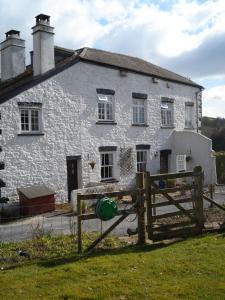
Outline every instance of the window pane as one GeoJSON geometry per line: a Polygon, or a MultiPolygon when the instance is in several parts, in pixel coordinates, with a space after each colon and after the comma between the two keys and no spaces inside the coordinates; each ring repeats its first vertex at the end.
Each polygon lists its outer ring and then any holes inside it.
{"type": "Polygon", "coordinates": [[[134,106],[133,109],[133,122],[134,124],[138,123],[138,110],[136,106],[134,106]]]}
{"type": "Polygon", "coordinates": [[[107,102],[108,101],[108,97],[105,95],[99,94],[98,96],[98,100],[101,101],[106,101],[107,102]]]}
{"type": "Polygon", "coordinates": [[[101,167],[101,178],[105,178],[104,167],[101,167]]]}
{"type": "Polygon", "coordinates": [[[98,103],[98,117],[100,120],[104,120],[105,118],[105,114],[104,103],[98,103]]]}
{"type": "Polygon", "coordinates": [[[31,131],[39,131],[39,111],[37,110],[31,110],[31,131]]]}
{"type": "Polygon", "coordinates": [[[109,178],[109,170],[107,166],[105,168],[105,178],[109,178]]]}
{"type": "Polygon", "coordinates": [[[144,107],[140,107],[139,110],[139,123],[143,124],[145,120],[144,119],[144,107]]]}
{"type": "Polygon", "coordinates": [[[185,106],[185,127],[188,127],[189,128],[193,126],[193,107],[191,106],[185,106]]]}
{"type": "Polygon", "coordinates": [[[113,177],[112,172],[112,166],[109,166],[109,175],[108,173],[110,179],[111,178],[113,177]]]}
{"type": "Polygon", "coordinates": [[[21,110],[21,130],[24,131],[29,131],[29,111],[27,110],[21,110]]]}
{"type": "Polygon", "coordinates": [[[169,110],[166,111],[167,115],[167,125],[172,125],[172,112],[169,110]]]}
{"type": "Polygon", "coordinates": [[[108,120],[112,120],[113,119],[112,114],[112,104],[111,103],[107,103],[106,106],[106,119],[108,120]]]}

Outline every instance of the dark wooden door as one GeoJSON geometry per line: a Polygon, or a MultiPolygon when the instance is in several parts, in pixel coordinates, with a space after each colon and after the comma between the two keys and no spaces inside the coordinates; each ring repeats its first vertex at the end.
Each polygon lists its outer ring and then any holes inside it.
{"type": "Polygon", "coordinates": [[[161,155],[160,158],[160,172],[161,174],[168,173],[168,155],[161,155]]]}
{"type": "Polygon", "coordinates": [[[71,201],[71,191],[77,189],[78,189],[78,176],[77,159],[72,159],[74,160],[67,160],[67,171],[68,189],[68,200],[71,201]]]}
{"type": "Polygon", "coordinates": [[[163,174],[168,173],[169,171],[169,156],[171,153],[172,152],[171,149],[164,149],[166,150],[161,150],[160,153],[160,173],[163,174]]]}

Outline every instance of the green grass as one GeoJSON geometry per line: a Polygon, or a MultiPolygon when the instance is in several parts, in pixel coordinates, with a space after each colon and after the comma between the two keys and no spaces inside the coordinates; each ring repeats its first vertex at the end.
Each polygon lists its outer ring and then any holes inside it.
{"type": "Polygon", "coordinates": [[[210,300],[225,299],[225,237],[221,235],[208,235],[173,244],[167,247],[154,247],[150,245],[140,248],[133,246],[107,251],[98,251],[88,256],[69,255],[45,260],[40,260],[11,269],[0,272],[0,299],[67,299],[113,299],[117,300],[134,299],[168,299],[205,299],[210,300]]]}

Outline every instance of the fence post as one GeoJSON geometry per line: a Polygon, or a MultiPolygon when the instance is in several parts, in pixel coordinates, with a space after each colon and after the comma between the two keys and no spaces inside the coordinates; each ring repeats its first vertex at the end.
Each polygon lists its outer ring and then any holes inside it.
{"type": "MultiPolygon", "coordinates": [[[[213,184],[210,184],[209,187],[210,198],[213,200],[213,193],[214,189],[213,184]]],[[[210,203],[210,208],[213,208],[213,203],[210,203]]]]}
{"type": "Polygon", "coordinates": [[[147,226],[148,238],[151,239],[152,237],[153,230],[152,229],[153,224],[152,219],[152,207],[151,190],[150,173],[148,172],[146,172],[145,183],[145,187],[146,191],[145,196],[146,194],[147,213],[147,226]]]}
{"type": "Polygon", "coordinates": [[[77,229],[78,229],[77,235],[78,247],[78,253],[81,253],[82,251],[82,225],[80,216],[81,214],[81,202],[80,195],[78,192],[77,197],[77,217],[78,225],[77,229]]]}
{"type": "Polygon", "coordinates": [[[137,173],[136,178],[136,184],[138,192],[137,197],[137,207],[138,225],[138,243],[139,245],[143,245],[146,243],[145,230],[146,230],[145,225],[145,211],[144,202],[144,198],[143,194],[140,193],[140,186],[143,187],[143,173],[137,173]]]}
{"type": "Polygon", "coordinates": [[[202,230],[204,226],[204,221],[203,202],[203,173],[202,168],[201,166],[197,166],[194,168],[195,178],[195,183],[197,191],[196,190],[195,196],[196,194],[196,198],[195,200],[197,212],[198,224],[200,230],[202,230]]]}

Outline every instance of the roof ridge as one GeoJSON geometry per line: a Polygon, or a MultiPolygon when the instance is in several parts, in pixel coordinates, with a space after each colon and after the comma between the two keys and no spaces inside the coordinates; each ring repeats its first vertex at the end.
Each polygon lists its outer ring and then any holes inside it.
{"type": "Polygon", "coordinates": [[[93,48],[88,47],[84,47],[82,52],[80,53],[79,57],[82,59],[95,62],[97,63],[119,67],[129,70],[129,69],[138,72],[150,74],[149,68],[150,70],[152,67],[151,74],[153,76],[163,78],[168,80],[175,81],[186,84],[197,86],[202,88],[201,86],[193,81],[189,78],[185,76],[165,68],[152,63],[148,61],[138,57],[132,56],[125,54],[93,48]],[[101,54],[101,52],[107,55],[117,56],[117,58],[127,58],[131,62],[122,62],[115,58],[111,57],[111,62],[108,57],[104,58],[105,57],[98,58],[100,57],[94,57],[94,52],[101,54]],[[146,71],[142,70],[143,65],[142,66],[138,65],[139,62],[148,66],[148,70],[146,71]],[[136,64],[136,68],[130,65],[131,63],[136,64]],[[88,51],[92,52],[88,56],[88,51]]]}

